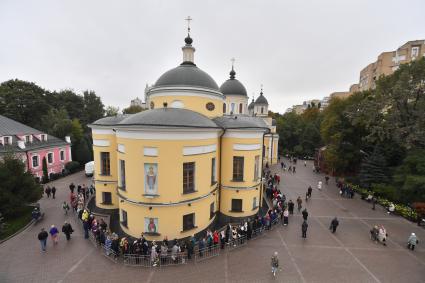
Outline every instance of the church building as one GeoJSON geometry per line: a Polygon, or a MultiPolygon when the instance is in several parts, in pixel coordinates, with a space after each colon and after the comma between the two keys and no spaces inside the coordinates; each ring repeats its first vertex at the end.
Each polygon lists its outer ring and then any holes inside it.
{"type": "Polygon", "coordinates": [[[256,100],[248,104],[247,92],[243,84],[238,80],[233,66],[228,80],[219,87],[213,78],[195,65],[193,41],[188,32],[183,48],[183,62],[178,66],[164,73],[146,93],[146,103],[149,109],[139,113],[102,118],[91,124],[95,167],[96,207],[118,213],[121,230],[132,237],[139,237],[143,233],[148,240],[160,240],[164,237],[181,239],[201,232],[218,222],[223,223],[238,221],[256,215],[262,202],[262,167],[277,162],[278,137],[274,120],[268,117],[268,103],[262,91],[256,100]]]}

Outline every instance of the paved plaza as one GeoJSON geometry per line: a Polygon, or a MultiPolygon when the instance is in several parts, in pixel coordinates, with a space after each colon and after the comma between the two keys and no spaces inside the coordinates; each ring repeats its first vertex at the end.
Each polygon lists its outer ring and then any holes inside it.
{"type": "Polygon", "coordinates": [[[90,184],[90,180],[80,173],[53,182],[58,190],[56,200],[43,198],[40,203],[46,214],[44,219],[10,240],[0,245],[0,282],[407,282],[425,282],[425,230],[397,216],[388,215],[381,207],[373,211],[370,204],[362,200],[356,195],[354,199],[340,198],[333,178],[320,193],[315,188],[319,180],[324,181],[324,176],[312,172],[312,163],[308,162],[306,167],[298,161],[296,175],[281,171],[276,167],[272,168],[281,174],[281,189],[288,199],[295,200],[299,194],[303,198],[309,184],[314,188],[312,198],[306,205],[309,214],[307,239],[301,239],[301,214],[297,213],[289,218],[289,226],[279,226],[258,239],[252,240],[245,246],[197,264],[157,268],[148,268],[128,267],[114,263],[105,257],[87,240],[83,239],[82,230],[75,222],[72,216],[64,216],[60,204],[69,197],[68,185],[71,181],[77,184],[90,184]],[[62,233],[58,246],[53,247],[49,237],[47,253],[41,253],[37,235],[41,227],[49,228],[51,224],[61,227],[65,220],[69,220],[73,226],[75,231],[70,242],[66,242],[62,233]],[[387,247],[372,242],[369,237],[369,230],[373,224],[384,224],[389,235],[387,247]],[[278,251],[282,269],[274,279],[270,271],[270,257],[274,251],[278,251]],[[406,248],[406,241],[411,232],[416,232],[421,243],[413,253],[406,248]],[[328,229],[331,220],[335,216],[339,217],[340,224],[336,233],[332,234],[328,229]]]}

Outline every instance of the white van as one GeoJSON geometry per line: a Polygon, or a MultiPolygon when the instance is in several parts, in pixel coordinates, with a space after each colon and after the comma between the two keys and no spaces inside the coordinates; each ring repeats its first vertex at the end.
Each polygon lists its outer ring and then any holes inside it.
{"type": "Polygon", "coordinates": [[[94,172],[94,161],[91,161],[85,164],[85,174],[87,177],[92,176],[93,176],[94,172]]]}

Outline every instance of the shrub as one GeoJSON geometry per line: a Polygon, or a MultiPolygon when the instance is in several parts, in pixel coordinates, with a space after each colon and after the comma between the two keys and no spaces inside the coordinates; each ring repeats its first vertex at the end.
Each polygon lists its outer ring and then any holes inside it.
{"type": "Polygon", "coordinates": [[[65,164],[65,169],[71,173],[73,173],[77,172],[80,168],[80,163],[76,161],[71,161],[65,164]]]}

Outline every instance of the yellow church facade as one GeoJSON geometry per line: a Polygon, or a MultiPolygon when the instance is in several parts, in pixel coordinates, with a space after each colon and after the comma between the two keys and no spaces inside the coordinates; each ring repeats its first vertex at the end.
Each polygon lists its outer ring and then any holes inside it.
{"type": "Polygon", "coordinates": [[[150,109],[139,113],[103,118],[91,124],[95,167],[96,208],[117,213],[122,231],[130,236],[139,237],[143,233],[148,240],[159,240],[164,237],[180,239],[200,233],[218,223],[232,222],[256,216],[262,203],[262,169],[266,162],[276,162],[278,138],[272,120],[267,117],[267,104],[262,92],[253,105],[249,105],[245,87],[236,79],[233,67],[229,79],[219,87],[211,77],[195,65],[192,39],[188,34],[183,47],[183,64],[163,74],[147,92],[147,102],[150,109]]]}

